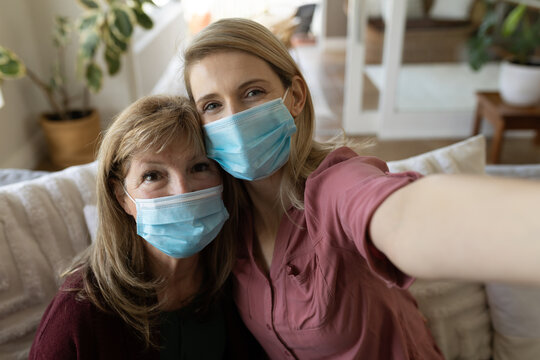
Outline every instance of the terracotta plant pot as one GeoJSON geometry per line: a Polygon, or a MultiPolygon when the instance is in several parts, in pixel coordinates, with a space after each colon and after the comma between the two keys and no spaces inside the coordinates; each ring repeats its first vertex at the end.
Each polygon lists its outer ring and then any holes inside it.
{"type": "Polygon", "coordinates": [[[91,162],[95,159],[95,155],[98,145],[98,140],[101,130],[100,118],[97,110],[91,110],[86,116],[80,112],[72,112],[74,120],[63,121],[56,119],[52,114],[43,114],[40,119],[40,123],[44,132],[48,146],[50,159],[54,167],[61,169],[67,167],[91,162]],[[78,118],[77,115],[83,115],[78,118]]]}

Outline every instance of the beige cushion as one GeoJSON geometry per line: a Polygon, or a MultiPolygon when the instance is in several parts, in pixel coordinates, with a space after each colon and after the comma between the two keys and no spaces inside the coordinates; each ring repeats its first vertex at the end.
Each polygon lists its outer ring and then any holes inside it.
{"type": "Polygon", "coordinates": [[[540,356],[540,338],[517,337],[505,335],[495,332],[494,337],[493,354],[494,352],[493,360],[537,360],[540,356]]]}
{"type": "MultiPolygon", "coordinates": [[[[540,287],[534,287],[522,285],[493,283],[487,283],[486,290],[494,332],[493,349],[493,360],[535,360],[540,359],[540,287]]],[[[528,165],[491,165],[485,168],[489,175],[495,176],[518,177],[536,181],[540,180],[540,164],[532,164],[528,165]]]]}
{"type": "MultiPolygon", "coordinates": [[[[418,279],[409,289],[418,302],[419,308],[428,321],[428,325],[439,347],[447,360],[457,359],[464,360],[472,360],[491,359],[491,342],[492,336],[488,306],[483,284],[479,283],[454,282],[448,281],[429,281],[418,279]]],[[[400,161],[388,162],[389,169],[393,172],[413,170],[426,175],[438,173],[453,173],[484,174],[485,162],[485,138],[480,135],[455,144],[400,161]]]]}
{"type": "Polygon", "coordinates": [[[535,287],[520,285],[490,283],[485,286],[494,330],[493,355],[493,360],[536,360],[540,358],[540,287],[535,287]]]}

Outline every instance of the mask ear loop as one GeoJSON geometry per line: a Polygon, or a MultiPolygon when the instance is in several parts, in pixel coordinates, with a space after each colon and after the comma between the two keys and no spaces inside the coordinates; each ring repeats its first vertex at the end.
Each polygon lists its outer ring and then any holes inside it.
{"type": "Polygon", "coordinates": [[[285,100],[288,94],[289,89],[291,88],[289,87],[288,87],[284,94],[282,98],[282,101],[286,101],[285,100]]]}
{"type": "Polygon", "coordinates": [[[122,184],[123,189],[125,193],[134,204],[136,204],[136,202],[130,195],[125,187],[125,186],[126,185],[122,184]]]}

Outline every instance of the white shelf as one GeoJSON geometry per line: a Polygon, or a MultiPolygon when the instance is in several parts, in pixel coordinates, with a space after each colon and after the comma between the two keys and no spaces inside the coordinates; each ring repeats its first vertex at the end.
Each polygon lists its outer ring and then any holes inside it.
{"type": "MultiPolygon", "coordinates": [[[[438,112],[455,111],[473,111],[476,105],[475,93],[480,90],[497,90],[498,86],[499,63],[486,64],[479,72],[474,72],[467,63],[428,63],[426,64],[413,64],[401,65],[398,75],[396,99],[397,110],[401,112],[426,111],[438,112]]],[[[364,72],[379,90],[383,89],[383,67],[379,65],[367,65],[364,72]]]]}

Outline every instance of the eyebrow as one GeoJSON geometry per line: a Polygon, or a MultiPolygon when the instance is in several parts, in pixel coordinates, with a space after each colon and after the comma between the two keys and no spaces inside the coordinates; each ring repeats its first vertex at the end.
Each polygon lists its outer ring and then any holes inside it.
{"type": "MultiPolygon", "coordinates": [[[[256,83],[260,83],[260,82],[268,84],[269,82],[268,80],[256,78],[257,79],[251,79],[246,81],[238,86],[238,90],[249,86],[256,83]]],[[[211,93],[203,96],[197,100],[196,99],[196,104],[198,104],[207,100],[214,98],[218,96],[217,93],[211,93]]]]}
{"type": "MultiPolygon", "coordinates": [[[[149,155],[149,157],[140,158],[138,161],[143,164],[152,165],[165,165],[168,163],[163,161],[159,160],[153,158],[153,155],[149,155]]],[[[187,159],[185,159],[189,162],[191,162],[203,155],[195,153],[190,154],[192,155],[187,159]]]]}

